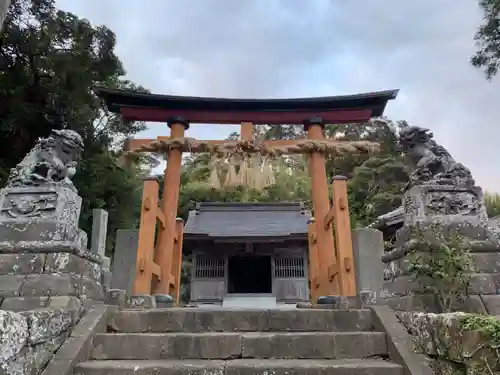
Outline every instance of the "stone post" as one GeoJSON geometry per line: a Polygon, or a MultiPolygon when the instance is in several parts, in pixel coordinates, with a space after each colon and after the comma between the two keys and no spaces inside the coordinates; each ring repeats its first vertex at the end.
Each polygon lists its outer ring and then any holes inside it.
{"type": "Polygon", "coordinates": [[[381,260],[384,250],[384,243],[382,234],[379,230],[368,228],[359,228],[352,231],[353,254],[356,273],[356,278],[357,294],[361,300],[362,304],[376,304],[380,301],[383,279],[384,265],[381,260]]]}
{"type": "Polygon", "coordinates": [[[112,275],[111,288],[125,290],[130,297],[131,295],[135,278],[137,257],[137,252],[139,231],[136,229],[121,229],[117,231],[115,244],[115,248],[112,265],[112,275]]]}
{"type": "Polygon", "coordinates": [[[0,0],[0,33],[3,29],[3,26],[5,19],[7,13],[11,2],[11,0],[0,0]]]}
{"type": "Polygon", "coordinates": [[[91,249],[94,254],[101,256],[105,256],[106,243],[107,235],[108,212],[102,209],[94,209],[93,212],[92,235],[91,238],[91,249]]]}

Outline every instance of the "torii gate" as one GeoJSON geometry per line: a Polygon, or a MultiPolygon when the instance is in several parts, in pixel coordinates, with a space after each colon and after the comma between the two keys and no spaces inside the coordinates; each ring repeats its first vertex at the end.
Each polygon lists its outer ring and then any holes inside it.
{"type": "Polygon", "coordinates": [[[130,139],[125,146],[128,151],[162,151],[167,153],[168,161],[164,176],[163,199],[158,206],[158,181],[147,180],[144,184],[138,247],[136,276],[134,294],[171,294],[179,303],[182,253],[182,233],[183,223],[176,219],[179,195],[182,152],[198,152],[219,151],[239,147],[246,152],[268,153],[279,148],[282,153],[309,153],[309,166],[312,183],[312,201],[315,220],[309,224],[309,248],[311,296],[314,303],[320,295],[337,295],[352,296],[356,294],[347,194],[346,177],[335,177],[332,184],[333,205],[330,204],[325,164],[325,153],[367,151],[374,148],[375,144],[368,142],[347,142],[325,139],[324,124],[367,122],[370,118],[381,116],[388,101],[396,98],[398,90],[394,90],[356,95],[297,99],[231,99],[188,97],[148,94],[95,87],[94,92],[103,99],[111,112],[121,114],[125,119],[139,121],[166,122],[170,130],[170,136],[161,136],[156,139],[130,139]],[[215,140],[200,141],[184,137],[190,123],[217,124],[241,124],[240,141],[215,140]],[[307,132],[307,139],[266,141],[258,145],[252,142],[253,125],[303,124],[307,132]],[[156,244],[155,239],[157,219],[160,223],[156,244]]]}

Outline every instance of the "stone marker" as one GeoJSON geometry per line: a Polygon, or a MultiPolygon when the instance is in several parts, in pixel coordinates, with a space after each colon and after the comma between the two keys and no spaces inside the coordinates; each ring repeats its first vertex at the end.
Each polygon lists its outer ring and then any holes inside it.
{"type": "Polygon", "coordinates": [[[129,296],[132,294],[132,290],[135,279],[137,256],[137,251],[139,231],[136,229],[122,229],[117,230],[114,255],[112,265],[112,275],[111,288],[125,290],[129,296]]]}
{"type": "Polygon", "coordinates": [[[384,252],[384,243],[382,234],[379,230],[367,228],[359,228],[352,231],[353,253],[356,276],[356,285],[357,295],[363,298],[363,304],[375,304],[379,301],[382,288],[383,279],[384,265],[380,260],[384,252]]]}
{"type": "Polygon", "coordinates": [[[108,216],[108,212],[102,209],[94,209],[93,212],[92,235],[91,238],[91,251],[96,254],[103,256],[105,255],[106,244],[107,234],[108,216]]]}

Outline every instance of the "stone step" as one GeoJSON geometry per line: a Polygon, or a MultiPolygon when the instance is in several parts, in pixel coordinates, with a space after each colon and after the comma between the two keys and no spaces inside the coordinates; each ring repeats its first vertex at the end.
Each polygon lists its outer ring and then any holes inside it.
{"type": "Polygon", "coordinates": [[[283,360],[277,359],[263,360],[239,359],[227,361],[207,360],[194,360],[126,361],[94,361],[81,363],[76,367],[74,375],[148,375],[152,374],[159,375],[248,375],[269,374],[278,375],[397,375],[403,375],[403,367],[388,361],[375,359],[353,360],[346,359],[336,360],[283,360]]]}
{"type": "Polygon", "coordinates": [[[144,332],[202,332],[211,331],[215,332],[226,331],[230,332],[237,331],[366,331],[373,330],[371,311],[366,309],[360,310],[296,309],[287,310],[227,309],[168,308],[168,309],[134,310],[123,310],[116,313],[110,320],[108,327],[110,332],[127,332],[131,333],[144,332]]]}
{"type": "Polygon", "coordinates": [[[99,334],[95,337],[92,358],[101,360],[136,359],[165,359],[169,358],[188,359],[220,359],[243,358],[299,358],[306,359],[363,358],[388,355],[388,351],[385,333],[379,332],[312,332],[276,333],[262,332],[240,333],[227,333],[211,332],[209,333],[169,333],[157,334],[153,333],[121,334],[99,334]]]}

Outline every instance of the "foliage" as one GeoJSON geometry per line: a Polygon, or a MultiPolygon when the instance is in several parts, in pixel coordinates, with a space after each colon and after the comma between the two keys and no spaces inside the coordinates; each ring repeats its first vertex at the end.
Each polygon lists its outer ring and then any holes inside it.
{"type": "Polygon", "coordinates": [[[466,296],[470,281],[470,274],[473,270],[473,259],[470,250],[470,245],[466,238],[456,233],[450,233],[438,223],[428,228],[415,230],[412,242],[414,244],[413,251],[410,255],[408,272],[416,281],[420,282],[425,290],[435,295],[441,312],[450,312],[455,303],[466,296]]]}
{"type": "Polygon", "coordinates": [[[500,215],[500,194],[496,193],[485,192],[484,199],[485,204],[488,216],[489,217],[491,218],[500,215]]]}
{"type": "Polygon", "coordinates": [[[476,42],[478,49],[476,53],[471,59],[471,64],[475,67],[483,70],[488,80],[492,79],[498,72],[500,65],[500,0],[479,0],[479,5],[483,12],[483,23],[479,28],[474,38],[476,42]]]}
{"type": "Polygon", "coordinates": [[[495,316],[487,316],[483,315],[469,314],[464,317],[461,321],[461,327],[463,331],[477,331],[481,336],[481,354],[480,363],[475,363],[474,366],[475,373],[482,374],[489,374],[493,375],[498,373],[500,362],[500,320],[495,316]]]}
{"type": "Polygon", "coordinates": [[[73,14],[56,9],[55,0],[13,0],[7,16],[5,26],[0,35],[0,185],[5,182],[9,169],[15,166],[32,147],[37,138],[47,136],[51,129],[71,128],[83,136],[85,149],[75,183],[85,201],[80,225],[88,231],[91,225],[91,208],[104,207],[109,211],[110,238],[114,237],[114,230],[122,226],[129,226],[135,218],[139,195],[136,191],[138,182],[132,170],[115,168],[116,156],[111,150],[117,147],[124,138],[144,129],[144,124],[137,122],[125,122],[109,112],[92,92],[91,87],[95,85],[146,91],[123,78],[125,71],[114,51],[116,41],[114,33],[104,26],[95,26],[73,14]]]}

